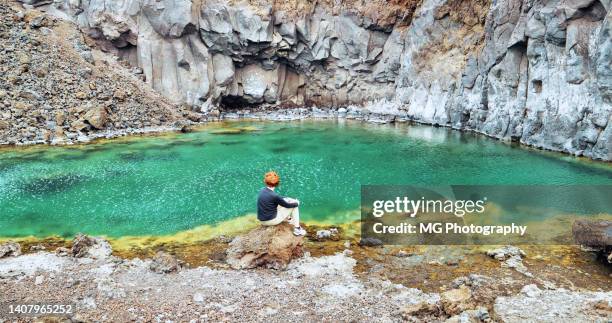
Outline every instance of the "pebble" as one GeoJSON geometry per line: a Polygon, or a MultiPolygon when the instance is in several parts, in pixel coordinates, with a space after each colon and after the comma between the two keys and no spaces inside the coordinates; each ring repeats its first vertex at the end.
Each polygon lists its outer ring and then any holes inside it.
{"type": "Polygon", "coordinates": [[[195,293],[193,296],[193,298],[194,302],[199,303],[200,303],[204,302],[204,298],[203,294],[199,293],[195,293]]]}
{"type": "Polygon", "coordinates": [[[401,250],[397,252],[396,257],[405,258],[403,257],[408,257],[412,255],[412,253],[407,252],[403,250],[401,250]]]}

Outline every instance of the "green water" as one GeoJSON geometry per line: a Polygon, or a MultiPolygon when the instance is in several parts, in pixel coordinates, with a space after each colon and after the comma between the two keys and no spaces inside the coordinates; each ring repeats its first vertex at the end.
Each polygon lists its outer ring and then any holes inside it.
{"type": "Polygon", "coordinates": [[[193,133],[123,139],[75,147],[42,147],[0,150],[0,237],[73,235],[77,232],[115,236],[172,233],[205,224],[213,224],[235,217],[255,212],[256,195],[261,186],[262,174],[269,170],[276,170],[282,177],[281,194],[299,198],[302,202],[301,211],[304,220],[343,222],[359,208],[360,184],[612,184],[612,167],[608,164],[590,162],[559,154],[542,152],[515,147],[479,136],[428,126],[343,124],[333,122],[255,123],[240,122],[214,125],[193,133]]]}

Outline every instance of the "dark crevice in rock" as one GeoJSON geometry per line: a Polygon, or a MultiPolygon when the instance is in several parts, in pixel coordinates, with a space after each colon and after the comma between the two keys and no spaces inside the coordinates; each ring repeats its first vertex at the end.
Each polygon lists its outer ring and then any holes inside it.
{"type": "Polygon", "coordinates": [[[259,103],[254,103],[250,102],[242,96],[227,95],[222,97],[220,101],[220,106],[223,110],[228,111],[243,109],[244,108],[255,107],[259,105],[259,103]]]}

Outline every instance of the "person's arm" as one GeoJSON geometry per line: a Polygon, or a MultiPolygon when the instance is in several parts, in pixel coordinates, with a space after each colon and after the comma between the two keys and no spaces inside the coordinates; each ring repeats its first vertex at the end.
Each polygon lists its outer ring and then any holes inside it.
{"type": "Polygon", "coordinates": [[[278,204],[286,208],[293,208],[298,207],[299,203],[299,202],[292,203],[285,201],[285,199],[279,195],[276,195],[276,200],[278,204]]]}

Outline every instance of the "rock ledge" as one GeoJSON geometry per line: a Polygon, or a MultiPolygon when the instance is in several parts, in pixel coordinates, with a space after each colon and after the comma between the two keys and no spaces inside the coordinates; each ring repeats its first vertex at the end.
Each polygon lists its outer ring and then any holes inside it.
{"type": "Polygon", "coordinates": [[[293,227],[287,223],[283,223],[278,225],[269,227],[261,226],[252,230],[246,234],[235,238],[230,244],[226,252],[227,256],[226,262],[234,269],[250,269],[258,267],[262,267],[280,270],[286,268],[290,261],[303,255],[303,237],[298,237],[293,235],[293,227]]]}

